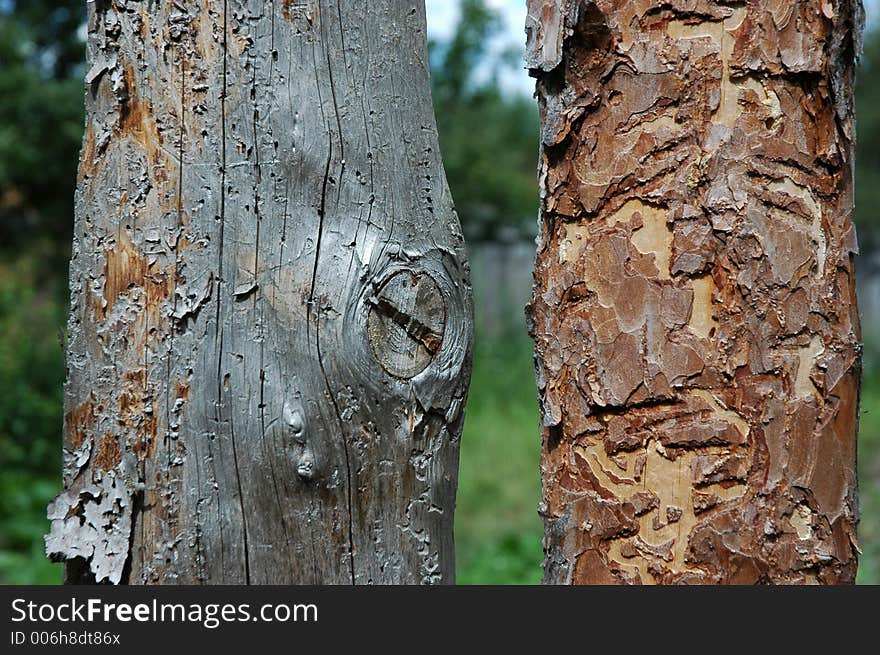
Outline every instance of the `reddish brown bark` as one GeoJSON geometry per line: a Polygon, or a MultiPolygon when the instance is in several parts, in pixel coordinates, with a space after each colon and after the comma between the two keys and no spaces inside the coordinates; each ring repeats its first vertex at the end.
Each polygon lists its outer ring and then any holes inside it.
{"type": "Polygon", "coordinates": [[[861,18],[860,2],[756,0],[747,2],[530,0],[528,64],[535,75],[542,117],[541,230],[530,313],[543,415],[543,513],[546,530],[546,583],[830,583],[854,581],[857,560],[855,457],[860,351],[853,269],[856,240],[852,223],[853,69],[861,18]]]}

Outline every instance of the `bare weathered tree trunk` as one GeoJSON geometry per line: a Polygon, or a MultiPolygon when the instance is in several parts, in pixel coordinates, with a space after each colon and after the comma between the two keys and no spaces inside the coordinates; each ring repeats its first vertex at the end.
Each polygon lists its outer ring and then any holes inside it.
{"type": "Polygon", "coordinates": [[[430,583],[454,581],[453,521],[462,413],[470,371],[471,301],[464,245],[441,164],[430,96],[423,1],[414,1],[102,0],[89,4],[87,124],[79,172],[71,284],[65,431],[65,490],[50,507],[49,555],[67,561],[68,580],[149,583],[430,583]]]}
{"type": "Polygon", "coordinates": [[[529,66],[536,77],[542,117],[540,176],[542,215],[531,316],[543,417],[543,513],[545,524],[546,583],[852,583],[856,570],[856,437],[860,352],[854,281],[852,76],[862,16],[859,0],[631,1],[530,0],[527,28],[529,66]]]}

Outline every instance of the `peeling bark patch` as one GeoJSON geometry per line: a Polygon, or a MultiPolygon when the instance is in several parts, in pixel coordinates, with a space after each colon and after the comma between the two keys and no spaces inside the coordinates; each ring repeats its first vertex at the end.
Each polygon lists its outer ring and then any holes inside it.
{"type": "Polygon", "coordinates": [[[189,380],[182,381],[180,380],[175,380],[175,399],[177,400],[184,401],[188,399],[190,391],[189,384],[189,380]]]}
{"type": "Polygon", "coordinates": [[[99,443],[97,451],[95,455],[95,466],[101,471],[106,472],[116,467],[120,462],[122,458],[122,452],[116,436],[108,432],[104,435],[99,443]]]}
{"type": "Polygon", "coordinates": [[[818,357],[824,352],[824,344],[819,336],[813,336],[810,341],[806,346],[799,348],[798,353],[797,371],[794,384],[794,395],[799,398],[808,397],[815,394],[822,401],[821,395],[810,377],[818,357]]]}
{"type": "Polygon", "coordinates": [[[83,443],[87,435],[90,435],[95,419],[93,401],[86,401],[65,414],[65,433],[72,450],[78,449],[83,443]]]}
{"type": "Polygon", "coordinates": [[[118,94],[121,100],[118,122],[116,128],[117,134],[122,137],[131,137],[141,148],[153,165],[159,165],[165,158],[162,148],[162,138],[155,121],[155,115],[148,103],[140,98],[137,92],[135,71],[130,64],[125,63],[123,76],[118,94]]]}
{"type": "Polygon", "coordinates": [[[557,583],[747,583],[852,582],[856,568],[855,430],[860,347],[852,268],[852,75],[860,17],[858,2],[835,3],[832,11],[819,12],[815,4],[762,0],[746,3],[701,0],[694,2],[529,0],[526,59],[536,82],[541,119],[539,176],[541,216],[533,296],[528,308],[544,429],[542,457],[545,581],[557,583]]]}
{"type": "Polygon", "coordinates": [[[134,246],[123,229],[115,245],[105,252],[106,261],[104,273],[104,284],[102,310],[104,315],[110,314],[117,297],[133,286],[143,287],[149,267],[147,260],[134,246]]]}
{"type": "Polygon", "coordinates": [[[77,175],[78,182],[92,176],[96,173],[99,160],[96,151],[96,137],[94,127],[87,125],[84,135],[77,175]]]}
{"type": "Polygon", "coordinates": [[[131,531],[132,506],[131,495],[125,491],[122,481],[111,473],[104,476],[99,483],[87,485],[77,493],[64,492],[49,505],[50,532],[46,537],[46,554],[54,561],[68,560],[79,557],[86,560],[97,583],[106,580],[117,585],[121,580],[125,563],[128,556],[131,531]]]}
{"type": "MultiPolygon", "coordinates": [[[[669,268],[673,235],[667,226],[667,218],[664,210],[651,207],[638,201],[630,201],[628,205],[635,203],[639,208],[632,217],[643,224],[635,229],[631,238],[633,244],[640,253],[653,255],[658,279],[670,279],[669,268]]],[[[609,221],[613,221],[613,217],[609,217],[609,221]]]]}

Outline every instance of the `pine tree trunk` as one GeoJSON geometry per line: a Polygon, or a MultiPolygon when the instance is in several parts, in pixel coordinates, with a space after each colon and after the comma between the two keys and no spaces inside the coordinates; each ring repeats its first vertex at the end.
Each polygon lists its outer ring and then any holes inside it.
{"type": "Polygon", "coordinates": [[[540,170],[541,227],[530,316],[543,418],[542,477],[546,583],[852,583],[856,570],[856,438],[860,361],[860,339],[854,280],[852,80],[863,12],[859,0],[721,2],[708,0],[632,1],[530,0],[527,26],[529,67],[536,78],[542,118],[540,170]]]}
{"type": "Polygon", "coordinates": [[[429,583],[454,581],[453,520],[462,414],[470,371],[472,312],[465,249],[441,163],[430,96],[424,6],[420,1],[170,0],[163,2],[100,0],[89,4],[87,123],[80,165],[73,253],[66,395],[64,492],[51,504],[47,552],[67,562],[68,580],[144,583],[429,583]]]}

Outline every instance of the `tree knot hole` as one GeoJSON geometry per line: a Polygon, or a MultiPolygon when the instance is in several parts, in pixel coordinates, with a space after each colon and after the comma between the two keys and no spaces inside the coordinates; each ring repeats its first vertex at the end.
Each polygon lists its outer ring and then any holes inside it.
{"type": "Polygon", "coordinates": [[[370,306],[367,322],[368,335],[372,354],[386,372],[397,378],[410,379],[425,369],[438,353],[442,344],[446,322],[446,305],[442,294],[435,280],[425,272],[399,271],[390,277],[373,296],[367,298],[366,302],[370,306]]]}

